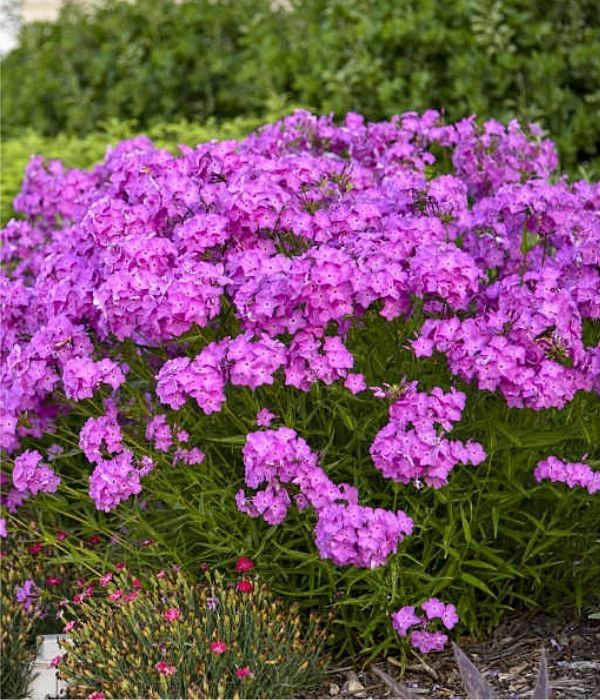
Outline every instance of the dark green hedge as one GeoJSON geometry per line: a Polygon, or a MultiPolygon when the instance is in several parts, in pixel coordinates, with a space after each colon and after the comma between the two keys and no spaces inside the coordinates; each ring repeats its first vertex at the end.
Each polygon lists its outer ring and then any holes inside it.
{"type": "Polygon", "coordinates": [[[80,134],[96,130],[101,122],[114,118],[136,121],[142,129],[158,121],[184,119],[201,122],[211,115],[224,120],[240,115],[261,115],[291,101],[321,112],[359,111],[371,119],[386,118],[400,111],[443,107],[451,120],[476,112],[480,117],[506,120],[512,117],[539,121],[557,141],[566,167],[600,158],[600,3],[596,0],[562,0],[556,3],[527,0],[288,0],[287,9],[272,9],[273,0],[137,0],[130,2],[106,1],[90,15],[74,6],[65,7],[57,24],[37,23],[23,28],[20,46],[4,59],[2,101],[4,134],[15,134],[23,125],[49,135],[65,131],[80,134]]]}

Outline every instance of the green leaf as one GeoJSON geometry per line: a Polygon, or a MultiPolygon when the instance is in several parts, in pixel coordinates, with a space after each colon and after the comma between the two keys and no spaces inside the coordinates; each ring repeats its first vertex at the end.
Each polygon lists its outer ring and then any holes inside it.
{"type": "Polygon", "coordinates": [[[496,598],[495,594],[493,593],[485,583],[475,576],[467,572],[461,572],[460,577],[464,582],[484,592],[490,596],[496,598]]]}
{"type": "Polygon", "coordinates": [[[463,509],[462,504],[460,507],[460,512],[463,531],[465,535],[465,539],[468,544],[470,544],[472,540],[471,529],[463,509]]]}

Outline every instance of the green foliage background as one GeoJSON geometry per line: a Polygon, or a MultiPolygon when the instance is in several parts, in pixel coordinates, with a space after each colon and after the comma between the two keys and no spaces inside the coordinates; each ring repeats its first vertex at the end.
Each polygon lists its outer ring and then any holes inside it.
{"type": "Polygon", "coordinates": [[[23,27],[19,46],[3,60],[2,134],[17,135],[25,126],[46,135],[91,133],[107,120],[131,120],[143,130],[158,122],[185,120],[202,123],[211,116],[223,121],[242,115],[261,116],[290,102],[321,112],[360,112],[370,119],[382,119],[406,110],[444,109],[451,121],[476,112],[482,118],[535,120],[541,123],[557,142],[565,168],[600,159],[600,4],[594,0],[568,0],[550,3],[526,0],[290,0],[283,8],[270,0],[133,0],[105,0],[92,13],[67,3],[57,23],[36,23],[23,27]]]}

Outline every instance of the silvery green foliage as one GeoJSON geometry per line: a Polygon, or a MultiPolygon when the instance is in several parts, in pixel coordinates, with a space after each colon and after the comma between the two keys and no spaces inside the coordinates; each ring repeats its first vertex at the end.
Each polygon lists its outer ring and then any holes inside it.
{"type": "Polygon", "coordinates": [[[544,700],[550,697],[551,693],[551,689],[548,682],[548,670],[546,653],[543,647],[540,654],[540,663],[537,680],[532,695],[533,700],[544,700]]]}
{"type": "Polygon", "coordinates": [[[481,673],[456,644],[453,644],[453,649],[459,672],[465,689],[469,698],[478,698],[484,700],[496,698],[497,694],[494,691],[487,683],[481,673]]]}
{"type": "MultiPolygon", "coordinates": [[[[486,681],[482,674],[457,645],[453,644],[454,653],[460,675],[468,698],[474,698],[482,700],[488,700],[500,697],[486,681]]],[[[551,697],[551,689],[548,682],[548,672],[546,654],[542,647],[537,680],[532,695],[533,700],[546,700],[551,697]]]]}

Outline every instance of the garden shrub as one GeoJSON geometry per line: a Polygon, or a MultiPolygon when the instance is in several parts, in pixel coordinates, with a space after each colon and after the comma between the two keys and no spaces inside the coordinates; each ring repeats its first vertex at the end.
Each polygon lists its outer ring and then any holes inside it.
{"type": "Polygon", "coordinates": [[[262,113],[270,96],[256,92],[257,85],[234,79],[244,59],[243,44],[248,24],[264,14],[268,21],[273,14],[264,0],[221,1],[214,3],[206,0],[177,3],[167,0],[137,0],[133,3],[110,0],[88,10],[77,3],[64,3],[57,22],[36,22],[23,26],[18,47],[3,60],[4,88],[2,92],[3,129],[11,133],[27,125],[46,135],[53,135],[63,131],[81,134],[97,130],[99,122],[115,119],[122,121],[134,120],[144,127],[156,122],[188,120],[201,122],[212,116],[222,119],[255,114],[257,103],[262,113]]]}
{"type": "Polygon", "coordinates": [[[59,162],[33,158],[14,208],[24,217],[3,229],[2,444],[16,494],[38,504],[42,530],[59,517],[122,543],[129,566],[159,567],[164,558],[193,573],[202,562],[225,566],[247,552],[275,592],[332,612],[340,652],[363,645],[370,654],[399,644],[394,628],[417,648],[440,648],[446,630],[479,632],[513,606],[592,606],[600,573],[597,531],[600,428],[600,348],[598,183],[555,181],[556,151],[537,128],[468,119],[447,125],[436,112],[410,113],[376,125],[350,113],[341,124],[300,111],[239,141],[212,142],[173,155],[142,136],[116,145],[93,170],[68,170],[59,162]]]}
{"type": "Polygon", "coordinates": [[[267,0],[203,1],[140,0],[125,2],[110,0],[89,11],[68,3],[56,23],[36,23],[23,27],[19,46],[3,60],[3,134],[16,134],[25,126],[50,136],[63,131],[80,134],[97,130],[99,123],[110,119],[134,120],[142,130],[157,122],[184,120],[202,122],[211,115],[221,120],[243,115],[261,116],[287,101],[341,117],[348,111],[359,111],[371,119],[386,119],[405,110],[443,109],[452,121],[476,112],[481,117],[507,121],[514,117],[541,123],[557,142],[563,166],[572,170],[588,160],[597,175],[600,135],[598,119],[600,80],[600,10],[595,0],[572,0],[544,5],[534,0],[419,1],[405,0],[292,0],[285,10],[267,0]]]}
{"type": "MultiPolygon", "coordinates": [[[[303,621],[297,606],[288,606],[269,592],[268,587],[257,579],[241,572],[236,582],[228,580],[218,573],[207,574],[203,582],[188,582],[180,572],[162,570],[142,581],[123,570],[115,576],[109,572],[100,578],[101,595],[87,598],[69,608],[69,640],[61,644],[66,653],[57,661],[60,677],[68,682],[70,697],[219,698],[275,698],[294,697],[316,685],[323,673],[325,632],[314,615],[303,621]]],[[[253,564],[248,558],[240,558],[237,569],[245,572],[253,564]]]]}

